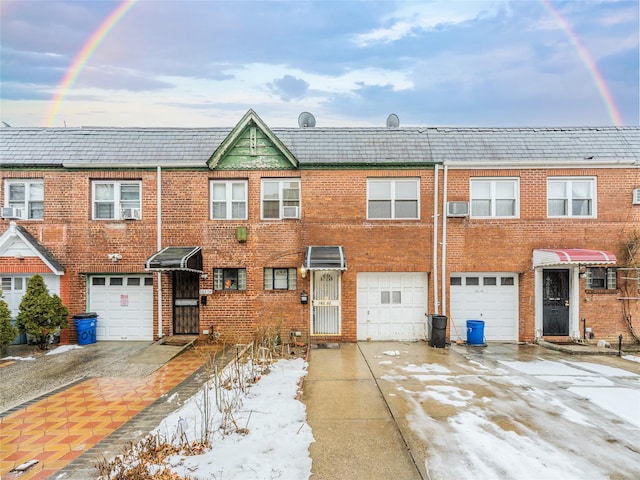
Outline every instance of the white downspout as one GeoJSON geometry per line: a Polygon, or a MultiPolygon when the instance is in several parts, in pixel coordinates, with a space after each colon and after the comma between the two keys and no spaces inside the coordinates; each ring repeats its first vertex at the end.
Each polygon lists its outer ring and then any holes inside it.
{"type": "Polygon", "coordinates": [[[446,235],[447,225],[447,182],[448,166],[445,164],[443,168],[443,207],[442,238],[441,261],[441,287],[442,291],[441,295],[442,301],[442,314],[447,316],[446,276],[446,261],[447,239],[446,235]]]}
{"type": "MultiPolygon", "coordinates": [[[[162,207],[161,203],[162,193],[162,186],[161,167],[157,165],[157,244],[156,248],[159,252],[162,247],[162,207]]],[[[159,270],[157,273],[157,298],[158,320],[158,338],[162,338],[162,326],[163,322],[162,307],[162,274],[159,270]]]]}
{"type": "Polygon", "coordinates": [[[437,163],[434,167],[434,203],[433,226],[433,290],[434,310],[434,314],[439,314],[438,289],[438,215],[438,166],[437,163]]]}

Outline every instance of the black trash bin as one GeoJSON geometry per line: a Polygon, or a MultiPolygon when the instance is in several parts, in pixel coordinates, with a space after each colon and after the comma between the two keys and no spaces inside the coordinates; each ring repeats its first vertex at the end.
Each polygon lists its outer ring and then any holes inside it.
{"type": "Polygon", "coordinates": [[[76,328],[79,345],[84,345],[96,343],[96,330],[98,313],[93,312],[84,313],[73,315],[74,323],[76,328]]]}
{"type": "Polygon", "coordinates": [[[429,346],[439,348],[444,348],[446,343],[446,338],[447,316],[441,315],[432,315],[432,322],[431,333],[429,341],[429,346]]]}

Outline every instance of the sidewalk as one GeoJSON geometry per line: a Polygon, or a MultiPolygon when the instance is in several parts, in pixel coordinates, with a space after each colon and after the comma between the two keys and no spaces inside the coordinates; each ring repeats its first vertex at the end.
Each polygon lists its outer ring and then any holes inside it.
{"type": "MultiPolygon", "coordinates": [[[[0,457],[0,476],[4,479],[18,478],[24,480],[52,478],[85,479],[95,477],[94,463],[105,455],[119,453],[126,443],[155,428],[161,419],[176,408],[179,401],[187,399],[200,388],[205,378],[204,363],[222,350],[218,346],[186,350],[152,373],[133,376],[120,376],[116,374],[104,377],[85,378],[2,413],[0,420],[0,442],[2,446],[0,457]],[[38,462],[22,474],[10,472],[18,466],[34,460],[38,462]]],[[[152,345],[149,350],[129,358],[126,363],[136,364],[150,362],[150,368],[157,368],[154,350],[152,345]]]]}
{"type": "Polygon", "coordinates": [[[303,398],[307,411],[307,422],[312,428],[315,441],[309,449],[313,461],[311,480],[351,480],[388,479],[409,480],[422,478],[412,459],[399,429],[379,389],[376,381],[358,345],[345,343],[333,348],[313,348],[310,353],[308,374],[305,380],[303,398]]]}

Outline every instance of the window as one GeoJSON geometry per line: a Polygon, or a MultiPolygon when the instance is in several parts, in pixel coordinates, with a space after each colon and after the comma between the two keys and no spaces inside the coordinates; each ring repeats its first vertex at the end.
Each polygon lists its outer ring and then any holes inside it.
{"type": "Polygon", "coordinates": [[[300,179],[271,179],[262,181],[262,203],[262,219],[300,218],[300,179]]]}
{"type": "Polygon", "coordinates": [[[401,304],[401,291],[381,291],[381,304],[401,304]]]}
{"type": "Polygon", "coordinates": [[[212,181],[210,185],[211,210],[210,218],[214,220],[243,220],[247,219],[247,192],[248,190],[246,181],[212,181]]]}
{"type": "Polygon", "coordinates": [[[21,214],[19,218],[26,219],[43,219],[44,207],[44,184],[43,180],[7,180],[5,184],[5,199],[4,204],[6,207],[19,209],[21,214]]]}
{"type": "Polygon", "coordinates": [[[595,178],[584,178],[549,178],[547,182],[547,199],[548,205],[547,209],[549,217],[596,217],[595,201],[596,183],[595,178]]]}
{"type": "Polygon", "coordinates": [[[93,209],[93,219],[98,220],[113,220],[122,219],[132,214],[130,209],[137,209],[138,215],[141,207],[141,182],[137,181],[94,181],[92,185],[93,209]]]}
{"type": "Polygon", "coordinates": [[[367,219],[419,219],[419,179],[369,179],[367,187],[367,219]]]}
{"type": "Polygon", "coordinates": [[[237,291],[238,290],[246,290],[246,269],[240,268],[214,268],[214,290],[222,291],[227,290],[237,291]]]}
{"type": "Polygon", "coordinates": [[[470,183],[471,199],[471,217],[519,217],[519,179],[508,178],[500,179],[471,179],[470,183]]]}
{"type": "Polygon", "coordinates": [[[585,289],[598,289],[613,290],[617,289],[617,270],[614,268],[606,268],[602,267],[594,268],[586,268],[586,280],[585,289]]]}
{"type": "Polygon", "coordinates": [[[297,290],[297,268],[264,268],[264,290],[297,290]]]}

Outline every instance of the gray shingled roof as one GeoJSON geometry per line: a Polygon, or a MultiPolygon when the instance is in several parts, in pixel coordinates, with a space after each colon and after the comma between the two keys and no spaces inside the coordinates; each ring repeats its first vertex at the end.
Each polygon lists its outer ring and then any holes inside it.
{"type": "MultiPolygon", "coordinates": [[[[468,162],[505,164],[548,163],[597,163],[602,161],[640,164],[640,127],[516,128],[427,127],[401,128],[276,128],[271,129],[298,160],[301,166],[360,165],[420,165],[445,162],[452,164],[468,162]]],[[[207,160],[233,128],[11,128],[0,128],[0,164],[4,166],[85,166],[91,164],[121,166],[206,166],[207,160]]]]}

